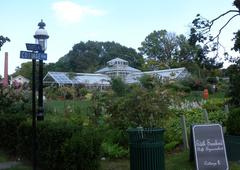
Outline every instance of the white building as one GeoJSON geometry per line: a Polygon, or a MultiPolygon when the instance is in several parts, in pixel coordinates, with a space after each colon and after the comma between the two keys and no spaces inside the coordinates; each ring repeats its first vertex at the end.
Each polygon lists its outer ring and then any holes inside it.
{"type": "Polygon", "coordinates": [[[31,81],[30,80],[20,75],[17,76],[13,78],[11,78],[10,83],[10,85],[14,85],[12,84],[19,85],[27,84],[31,81]]]}
{"type": "Polygon", "coordinates": [[[138,83],[139,82],[139,78],[143,76],[144,75],[148,75],[155,76],[160,79],[163,80],[175,80],[182,79],[188,76],[189,76],[189,72],[184,67],[171,69],[153,71],[143,72],[137,69],[133,68],[128,65],[128,61],[119,58],[115,58],[115,59],[108,61],[106,67],[99,70],[94,73],[78,73],[56,72],[48,72],[46,76],[44,78],[44,84],[56,84],[60,86],[66,85],[66,84],[70,85],[74,85],[81,84],[87,87],[88,88],[100,88],[102,89],[110,87],[111,78],[116,77],[120,77],[128,84],[134,83],[138,83]]]}
{"type": "Polygon", "coordinates": [[[137,73],[141,73],[141,71],[137,69],[133,68],[129,66],[128,65],[128,61],[118,58],[116,58],[107,62],[107,67],[104,68],[97,71],[95,72],[102,74],[107,75],[112,78],[117,76],[123,78],[123,79],[128,75],[137,73]]]}

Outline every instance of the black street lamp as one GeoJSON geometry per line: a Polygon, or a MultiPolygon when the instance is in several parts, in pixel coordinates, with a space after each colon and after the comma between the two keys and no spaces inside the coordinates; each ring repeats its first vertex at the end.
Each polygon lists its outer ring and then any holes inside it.
{"type": "MultiPolygon", "coordinates": [[[[38,107],[37,116],[37,120],[42,120],[44,119],[44,115],[43,98],[43,60],[39,60],[39,76],[38,97],[38,107]]],[[[44,53],[44,52],[47,48],[47,40],[49,37],[48,33],[47,32],[44,28],[46,25],[43,21],[42,19],[40,23],[38,23],[38,25],[39,27],[35,33],[34,37],[36,41],[36,44],[40,44],[41,46],[41,51],[40,49],[39,53],[44,53]]]]}

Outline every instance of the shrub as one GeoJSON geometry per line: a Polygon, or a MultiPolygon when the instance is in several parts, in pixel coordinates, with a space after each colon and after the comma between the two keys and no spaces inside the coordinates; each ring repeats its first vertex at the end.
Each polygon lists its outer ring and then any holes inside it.
{"type": "Polygon", "coordinates": [[[25,120],[26,120],[26,115],[22,114],[0,114],[0,135],[0,147],[11,154],[15,154],[16,152],[16,147],[18,143],[17,136],[17,130],[20,124],[25,120]]]}
{"type": "Polygon", "coordinates": [[[226,124],[227,128],[227,130],[228,134],[233,135],[240,135],[240,108],[236,108],[230,111],[226,124]]]}
{"type": "Polygon", "coordinates": [[[167,152],[169,152],[175,149],[176,147],[179,143],[178,141],[173,141],[169,143],[164,146],[164,150],[167,152]]]}
{"type": "Polygon", "coordinates": [[[174,149],[173,146],[177,146],[177,145],[182,143],[182,128],[180,115],[185,115],[186,122],[186,126],[188,130],[188,132],[190,132],[189,129],[192,124],[197,124],[204,123],[203,114],[202,110],[200,109],[193,109],[191,110],[174,110],[174,114],[173,112],[169,117],[169,119],[165,120],[165,123],[164,127],[166,130],[166,132],[164,134],[164,138],[166,145],[167,150],[169,151],[172,149],[174,149]]]}
{"type": "Polygon", "coordinates": [[[102,144],[103,156],[111,158],[122,158],[127,156],[128,154],[128,150],[124,149],[123,147],[118,145],[119,144],[107,143],[103,142],[102,144]]]}
{"type": "Polygon", "coordinates": [[[208,77],[207,80],[207,82],[213,84],[217,84],[218,82],[218,78],[216,77],[208,77]]]}
{"type": "Polygon", "coordinates": [[[88,91],[86,88],[82,88],[80,89],[79,89],[78,93],[80,94],[77,96],[83,97],[87,95],[88,91]]]}
{"type": "Polygon", "coordinates": [[[168,84],[167,87],[173,89],[175,91],[180,92],[178,91],[189,93],[191,92],[191,88],[189,86],[185,86],[183,83],[179,82],[175,82],[175,83],[168,84]]]}
{"type": "Polygon", "coordinates": [[[31,98],[30,91],[26,90],[22,89],[24,88],[16,89],[12,88],[14,87],[9,88],[5,88],[0,86],[0,113],[20,113],[24,112],[28,113],[31,109],[30,108],[31,98]]]}
{"type": "MultiPolygon", "coordinates": [[[[39,166],[43,169],[46,169],[59,170],[63,169],[63,158],[61,153],[62,149],[61,151],[62,146],[66,139],[71,138],[71,137],[75,132],[81,130],[80,126],[75,125],[68,122],[55,122],[45,121],[43,122],[39,122],[37,126],[37,135],[38,147],[37,149],[39,166]]],[[[18,149],[20,156],[21,156],[30,160],[32,159],[32,126],[29,120],[26,122],[22,123],[20,127],[19,126],[18,134],[19,140],[18,149]]]]}
{"type": "Polygon", "coordinates": [[[64,165],[64,169],[71,170],[95,170],[99,169],[99,164],[101,149],[100,151],[101,146],[101,142],[102,140],[98,132],[95,130],[91,128],[84,128],[81,132],[77,133],[74,134],[71,138],[66,140],[63,145],[62,148],[62,153],[64,165]]]}
{"type": "Polygon", "coordinates": [[[124,157],[128,155],[128,149],[127,151],[128,145],[128,135],[126,130],[121,130],[105,125],[104,126],[101,130],[101,135],[103,136],[102,151],[102,156],[112,158],[119,158],[124,157]]]}
{"type": "Polygon", "coordinates": [[[223,110],[224,106],[224,102],[225,102],[223,99],[219,98],[214,98],[207,100],[207,102],[203,105],[203,109],[204,108],[209,112],[213,112],[221,110],[223,110]]]}
{"type": "Polygon", "coordinates": [[[213,123],[218,123],[224,126],[226,122],[227,118],[227,117],[226,113],[222,110],[219,110],[211,112],[208,113],[210,122],[213,123]]]}

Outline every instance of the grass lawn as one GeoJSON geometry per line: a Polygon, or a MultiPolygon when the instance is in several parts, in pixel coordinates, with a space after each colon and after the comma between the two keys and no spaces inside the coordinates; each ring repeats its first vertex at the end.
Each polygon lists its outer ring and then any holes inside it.
{"type": "Polygon", "coordinates": [[[60,114],[64,114],[65,112],[69,112],[71,110],[76,112],[77,113],[81,113],[85,114],[89,113],[90,109],[89,111],[90,101],[88,100],[47,100],[46,104],[45,102],[46,112],[48,112],[60,114]]]}
{"type": "MultiPolygon", "coordinates": [[[[195,167],[194,162],[189,162],[188,159],[188,152],[178,152],[180,153],[166,154],[165,157],[165,169],[168,170],[195,170],[195,167]]],[[[101,161],[101,170],[130,170],[130,164],[129,159],[120,159],[118,160],[107,160],[101,161]]],[[[20,165],[16,165],[18,166],[8,169],[9,170],[30,170],[32,169],[31,165],[22,164],[20,165]]],[[[240,170],[240,163],[232,162],[230,162],[230,169],[233,170],[240,170]]],[[[6,155],[2,152],[0,152],[0,161],[3,162],[8,161],[8,159],[6,155]]]]}
{"type": "MultiPolygon", "coordinates": [[[[189,156],[188,152],[179,152],[181,153],[167,154],[165,156],[165,169],[168,170],[195,170],[195,166],[194,162],[189,162],[189,156]]],[[[101,163],[102,169],[100,170],[130,170],[129,160],[117,160],[113,161],[113,160],[111,161],[102,161],[101,163]]],[[[236,163],[230,162],[230,169],[233,170],[240,170],[240,163],[236,163]]]]}

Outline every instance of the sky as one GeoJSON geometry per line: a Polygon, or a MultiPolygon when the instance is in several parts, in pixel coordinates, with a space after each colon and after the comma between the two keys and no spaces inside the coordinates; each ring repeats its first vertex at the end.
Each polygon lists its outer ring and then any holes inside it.
{"type": "MultiPolygon", "coordinates": [[[[187,38],[189,34],[190,25],[195,16],[199,13],[210,20],[230,9],[236,9],[232,4],[234,0],[141,0],[52,0],[0,0],[0,35],[9,37],[12,41],[4,44],[0,52],[0,75],[3,75],[4,53],[8,51],[9,57],[9,74],[14,73],[16,68],[21,66],[21,63],[31,61],[24,59],[20,59],[20,51],[26,51],[25,43],[35,43],[33,36],[38,28],[38,24],[42,19],[47,24],[45,28],[50,36],[47,43],[47,48],[46,52],[48,56],[46,63],[56,62],[71,50],[74,44],[81,42],[93,41],[114,41],[122,45],[136,49],[140,47],[146,36],[155,30],[160,30],[164,29],[169,32],[173,32],[178,35],[183,33],[187,38]]],[[[233,45],[232,39],[234,32],[238,31],[240,20],[240,16],[231,22],[222,33],[220,41],[228,51],[233,45]]],[[[228,17],[224,17],[216,26],[215,31],[225,22],[228,17]]]]}

